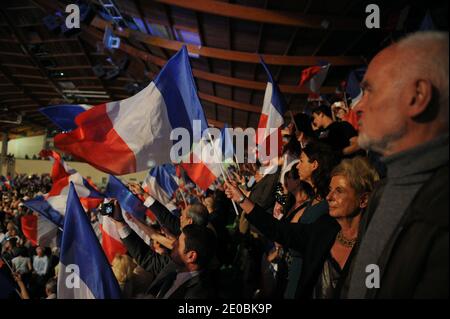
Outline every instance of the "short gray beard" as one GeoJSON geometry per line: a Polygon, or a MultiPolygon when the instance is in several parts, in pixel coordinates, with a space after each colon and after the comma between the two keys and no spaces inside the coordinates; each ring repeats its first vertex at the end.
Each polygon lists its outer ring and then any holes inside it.
{"type": "Polygon", "coordinates": [[[392,149],[394,143],[405,135],[406,131],[406,126],[397,131],[385,136],[382,139],[378,140],[371,139],[370,137],[363,133],[359,133],[358,138],[358,144],[361,148],[379,153],[384,154],[388,152],[392,149]]]}

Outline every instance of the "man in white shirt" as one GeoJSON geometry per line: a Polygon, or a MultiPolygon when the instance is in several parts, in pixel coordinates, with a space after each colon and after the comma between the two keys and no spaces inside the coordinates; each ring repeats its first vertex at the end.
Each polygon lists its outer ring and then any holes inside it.
{"type": "Polygon", "coordinates": [[[46,275],[48,267],[48,257],[44,255],[44,251],[42,247],[38,246],[36,249],[36,253],[37,255],[33,257],[33,270],[37,275],[44,276],[46,275]]]}

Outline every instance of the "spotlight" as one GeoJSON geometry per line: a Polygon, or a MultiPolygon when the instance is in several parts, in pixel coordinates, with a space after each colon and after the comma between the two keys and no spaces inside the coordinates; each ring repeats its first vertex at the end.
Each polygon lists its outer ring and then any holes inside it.
{"type": "Polygon", "coordinates": [[[104,46],[109,49],[114,48],[119,48],[120,46],[120,39],[119,37],[115,37],[110,27],[106,27],[103,40],[104,46]]]}

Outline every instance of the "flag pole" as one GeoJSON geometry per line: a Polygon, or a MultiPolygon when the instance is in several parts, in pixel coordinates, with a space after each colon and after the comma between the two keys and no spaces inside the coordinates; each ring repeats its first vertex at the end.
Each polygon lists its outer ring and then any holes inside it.
{"type": "Polygon", "coordinates": [[[241,174],[241,172],[239,164],[237,160],[237,158],[235,154],[233,156],[235,160],[235,163],[238,169],[238,173],[241,174]]]}
{"type": "MultiPolygon", "coordinates": [[[[178,190],[182,197],[184,203],[187,208],[187,201],[185,197],[184,192],[181,187],[180,184],[178,190]]],[[[179,178],[177,175],[179,181],[181,179],[184,185],[186,185],[186,183],[181,171],[180,170],[180,174],[179,178]]],[[[181,166],[179,166],[179,169],[181,169],[181,166]]],[[[179,163],[178,165],[180,165],[179,163]]]]}
{"type": "Polygon", "coordinates": [[[295,121],[294,118],[293,114],[291,110],[289,110],[289,113],[291,117],[291,121],[293,122],[296,129],[296,131],[300,131],[299,130],[295,121]]]}
{"type": "MultiPolygon", "coordinates": [[[[225,181],[227,180],[227,176],[226,176],[219,158],[218,157],[215,147],[212,141],[212,137],[209,131],[208,133],[208,137],[209,135],[210,142],[213,148],[214,155],[216,158],[216,160],[219,165],[221,172],[222,175],[225,181]]],[[[232,202],[236,215],[239,216],[239,213],[235,202],[232,199],[232,202]]],[[[228,178],[229,179],[231,179],[229,175],[228,178]]]]}
{"type": "MultiPolygon", "coordinates": [[[[11,266],[10,265],[4,257],[1,257],[1,258],[5,264],[6,264],[9,269],[12,275],[13,273],[14,275],[14,272],[11,266]]],[[[18,290],[19,289],[15,288],[16,293],[18,294],[21,299],[23,299],[22,295],[21,294],[18,290]]]]}
{"type": "Polygon", "coordinates": [[[180,186],[178,190],[181,195],[185,205],[185,207],[187,207],[187,203],[184,193],[181,188],[180,186]]]}

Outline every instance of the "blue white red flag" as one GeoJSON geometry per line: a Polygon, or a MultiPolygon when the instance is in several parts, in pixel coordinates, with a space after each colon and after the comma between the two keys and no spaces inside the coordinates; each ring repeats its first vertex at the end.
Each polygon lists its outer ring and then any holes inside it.
{"type": "Polygon", "coordinates": [[[61,150],[85,161],[102,171],[115,175],[121,175],[145,170],[158,165],[171,162],[170,155],[171,146],[177,142],[170,139],[171,131],[176,128],[185,128],[193,137],[193,120],[200,120],[202,125],[202,131],[207,128],[207,122],[200,103],[191,70],[187,49],[184,47],[168,61],[155,80],[150,83],[147,87],[135,95],[123,100],[97,105],[77,115],[74,120],[76,127],[73,131],[57,134],[54,139],[55,146],[61,150]]]}
{"type": "Polygon", "coordinates": [[[65,214],[64,224],[61,247],[57,294],[59,299],[119,299],[121,294],[119,286],[110,266],[91,225],[89,219],[82,206],[78,197],[74,184],[70,181],[69,191],[67,199],[67,208],[65,214]]]}

